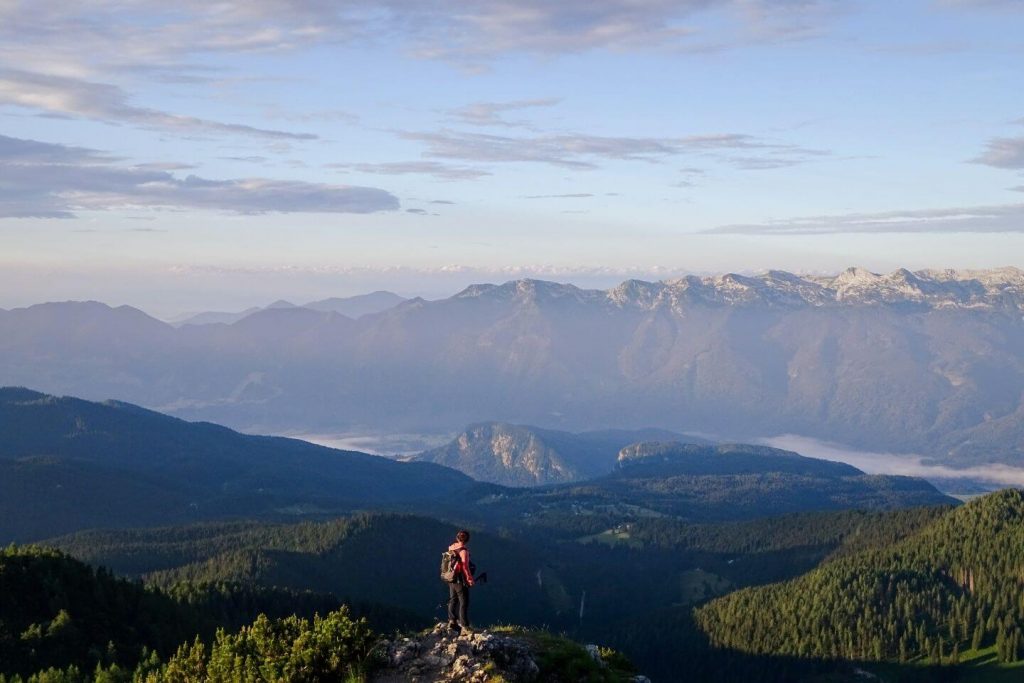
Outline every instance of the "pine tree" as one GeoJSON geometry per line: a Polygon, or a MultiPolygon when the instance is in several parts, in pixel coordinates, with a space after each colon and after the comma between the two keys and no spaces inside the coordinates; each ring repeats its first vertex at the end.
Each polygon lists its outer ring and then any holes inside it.
{"type": "Polygon", "coordinates": [[[984,629],[980,621],[975,627],[973,636],[971,642],[971,649],[976,651],[981,649],[983,643],[984,633],[984,629]]]}

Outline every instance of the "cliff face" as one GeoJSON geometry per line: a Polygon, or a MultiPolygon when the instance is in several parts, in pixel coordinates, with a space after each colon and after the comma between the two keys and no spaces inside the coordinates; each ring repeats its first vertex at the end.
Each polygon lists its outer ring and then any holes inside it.
{"type": "Polygon", "coordinates": [[[533,486],[566,483],[589,479],[610,473],[615,469],[619,451],[629,444],[657,439],[675,442],[704,443],[701,439],[658,429],[610,430],[575,433],[495,422],[472,424],[448,444],[419,454],[416,459],[446,466],[461,471],[477,480],[509,486],[533,486]]]}

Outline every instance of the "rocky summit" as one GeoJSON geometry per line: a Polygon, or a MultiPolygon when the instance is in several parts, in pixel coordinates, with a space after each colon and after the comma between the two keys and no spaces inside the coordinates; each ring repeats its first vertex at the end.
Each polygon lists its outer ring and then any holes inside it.
{"type": "Polygon", "coordinates": [[[607,430],[576,433],[538,428],[531,426],[491,422],[471,425],[446,445],[418,454],[414,459],[442,465],[458,470],[480,481],[512,486],[533,486],[574,482],[607,474],[614,470],[620,449],[638,441],[661,440],[703,443],[702,439],[657,429],[607,430]]]}
{"type": "MultiPolygon", "coordinates": [[[[434,628],[419,635],[406,636],[383,642],[380,647],[386,663],[371,678],[371,683],[477,683],[504,681],[509,683],[562,680],[558,672],[545,667],[545,643],[527,633],[498,633],[482,630],[463,635],[444,624],[437,624],[434,628]]],[[[651,683],[644,675],[631,675],[624,677],[602,658],[601,649],[594,645],[582,646],[558,639],[559,646],[567,646],[598,672],[635,683],[651,683]]],[[[604,680],[606,676],[600,675],[586,680],[604,680]]],[[[547,640],[557,640],[549,635],[547,640]]]]}

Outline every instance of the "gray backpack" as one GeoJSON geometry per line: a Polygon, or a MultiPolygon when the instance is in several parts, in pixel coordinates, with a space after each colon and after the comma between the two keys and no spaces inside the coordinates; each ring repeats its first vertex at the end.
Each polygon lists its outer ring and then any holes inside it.
{"type": "MultiPolygon", "coordinates": [[[[454,550],[447,550],[443,552],[441,560],[440,573],[441,579],[448,583],[453,583],[457,582],[460,575],[461,557],[459,551],[462,548],[454,550]]],[[[468,570],[470,575],[475,574],[476,568],[474,563],[470,559],[468,570]]]]}
{"type": "Polygon", "coordinates": [[[440,576],[443,581],[449,583],[454,583],[457,579],[459,567],[461,560],[458,550],[445,550],[442,555],[440,569],[440,576]]]}

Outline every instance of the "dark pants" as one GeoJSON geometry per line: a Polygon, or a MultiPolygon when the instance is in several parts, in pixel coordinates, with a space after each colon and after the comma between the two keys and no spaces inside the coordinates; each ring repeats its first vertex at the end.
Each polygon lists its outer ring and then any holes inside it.
{"type": "Polygon", "coordinates": [[[469,628],[469,622],[468,613],[470,597],[470,587],[461,582],[449,583],[450,595],[448,605],[448,619],[450,623],[458,622],[461,626],[469,628]]]}

